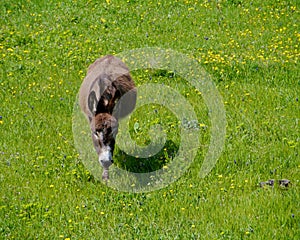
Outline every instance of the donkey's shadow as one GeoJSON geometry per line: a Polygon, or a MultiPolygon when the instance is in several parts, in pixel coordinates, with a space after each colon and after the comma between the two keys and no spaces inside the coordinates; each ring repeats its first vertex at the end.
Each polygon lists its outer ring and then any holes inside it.
{"type": "Polygon", "coordinates": [[[137,173],[141,173],[152,172],[158,170],[162,168],[170,162],[171,162],[178,152],[179,146],[171,140],[167,140],[164,145],[162,149],[156,154],[147,158],[137,157],[139,156],[133,156],[129,155],[116,146],[114,154],[114,164],[120,168],[127,171],[137,173]]]}

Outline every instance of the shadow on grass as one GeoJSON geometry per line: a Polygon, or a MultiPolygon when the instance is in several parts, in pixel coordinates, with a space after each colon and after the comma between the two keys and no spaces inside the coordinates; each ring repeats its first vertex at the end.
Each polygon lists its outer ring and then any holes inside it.
{"type": "Polygon", "coordinates": [[[175,144],[172,140],[167,140],[164,146],[156,155],[148,157],[149,158],[141,158],[137,156],[131,156],[125,153],[125,152],[118,148],[116,148],[114,157],[115,161],[115,164],[120,168],[127,171],[137,173],[145,173],[155,171],[160,169],[171,161],[176,155],[179,149],[179,145],[175,144]]]}

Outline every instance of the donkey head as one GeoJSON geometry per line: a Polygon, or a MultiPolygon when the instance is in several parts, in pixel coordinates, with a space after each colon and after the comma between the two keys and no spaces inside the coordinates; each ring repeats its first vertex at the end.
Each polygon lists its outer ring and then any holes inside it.
{"type": "MultiPolygon", "coordinates": [[[[107,113],[99,113],[92,119],[91,124],[92,136],[94,147],[98,154],[98,159],[100,164],[101,164],[105,171],[108,170],[109,166],[114,162],[112,158],[115,144],[115,139],[118,129],[118,123],[115,117],[107,113]]],[[[103,175],[103,178],[107,179],[109,177],[103,175]]]]}

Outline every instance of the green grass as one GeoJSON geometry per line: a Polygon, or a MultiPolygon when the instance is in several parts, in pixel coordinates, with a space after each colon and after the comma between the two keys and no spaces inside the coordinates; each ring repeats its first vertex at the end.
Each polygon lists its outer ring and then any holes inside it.
{"type": "MultiPolygon", "coordinates": [[[[248,239],[298,239],[300,234],[299,153],[299,94],[300,90],[299,45],[300,35],[299,20],[300,6],[299,1],[242,1],[129,1],[30,1],[2,0],[0,4],[0,206],[0,239],[248,239]],[[212,77],[224,101],[227,119],[226,142],[223,153],[211,173],[203,179],[199,178],[199,173],[209,142],[210,122],[206,107],[200,95],[181,78],[165,71],[139,70],[131,73],[138,86],[151,81],[169,85],[185,96],[194,108],[199,122],[207,127],[200,130],[199,137],[201,144],[197,156],[188,171],[177,181],[165,188],[153,192],[136,194],[116,191],[99,182],[82,163],[73,142],[72,123],[73,105],[87,68],[97,57],[143,47],[170,48],[196,59],[212,77]],[[257,183],[271,179],[278,179],[288,178],[292,183],[290,187],[259,188],[257,183]]],[[[160,154],[151,158],[151,164],[144,164],[144,160],[126,156],[117,147],[115,161],[120,167],[142,172],[157,169],[170,161],[178,145],[180,123],[168,110],[154,104],[138,109],[132,116],[130,124],[133,138],[141,145],[149,142],[148,129],[151,124],[160,123],[167,133],[168,142],[160,154]],[[158,115],[151,114],[154,106],[158,115]]]]}

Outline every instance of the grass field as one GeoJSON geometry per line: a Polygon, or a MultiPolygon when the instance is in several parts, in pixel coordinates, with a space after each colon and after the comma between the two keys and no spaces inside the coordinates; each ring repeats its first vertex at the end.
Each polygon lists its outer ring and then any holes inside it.
{"type": "MultiPolygon", "coordinates": [[[[100,1],[65,1],[49,0],[33,1],[1,0],[0,8],[0,239],[274,239],[300,239],[300,196],[299,117],[300,69],[299,65],[300,17],[300,1],[259,0],[163,1],[112,0],[100,1]],[[204,179],[198,176],[210,139],[210,119],[200,93],[186,83],[184,77],[176,76],[172,72],[147,69],[133,71],[132,75],[138,87],[149,82],[162,83],[176,89],[190,102],[198,116],[200,145],[196,157],[188,170],[178,180],[166,187],[156,191],[140,193],[120,192],[104,185],[83,165],[73,140],[72,121],[74,102],[88,66],[98,57],[144,47],[159,47],[163,49],[172,49],[193,58],[209,73],[222,97],[226,111],[227,126],[224,150],[211,172],[204,179]],[[259,182],[275,179],[275,187],[259,188],[259,182]],[[278,179],[290,179],[290,187],[279,187],[278,179]]],[[[180,125],[172,112],[159,105],[152,104],[138,109],[133,114],[129,123],[132,137],[139,144],[149,144],[148,127],[159,122],[167,134],[167,143],[160,153],[146,160],[125,155],[117,147],[115,158],[116,166],[138,172],[151,171],[162,167],[171,160],[179,146],[180,125]]]]}

